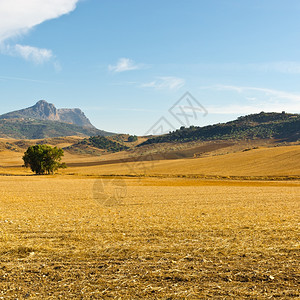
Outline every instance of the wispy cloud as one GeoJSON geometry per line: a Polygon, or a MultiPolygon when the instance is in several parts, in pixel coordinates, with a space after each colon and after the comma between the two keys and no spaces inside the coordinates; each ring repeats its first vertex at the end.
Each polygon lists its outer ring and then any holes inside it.
{"type": "Polygon", "coordinates": [[[173,77],[157,77],[157,79],[151,82],[145,83],[141,85],[141,87],[148,88],[162,89],[177,90],[181,88],[185,85],[185,80],[181,78],[173,77]]]}
{"type": "Polygon", "coordinates": [[[18,77],[4,76],[0,76],[0,80],[7,81],[7,80],[12,81],[25,81],[29,82],[44,83],[48,83],[48,81],[36,80],[37,79],[23,78],[18,77]]]}
{"type": "Polygon", "coordinates": [[[274,61],[272,62],[245,63],[203,63],[191,65],[187,65],[186,67],[199,69],[204,71],[225,72],[238,72],[271,73],[279,73],[293,75],[300,74],[300,61],[274,61]]]}
{"type": "Polygon", "coordinates": [[[132,60],[128,58],[120,58],[116,65],[109,65],[108,67],[109,71],[111,71],[117,73],[123,72],[127,71],[138,70],[144,67],[144,65],[142,64],[137,64],[132,60]]]}
{"type": "Polygon", "coordinates": [[[286,61],[280,61],[278,62],[259,63],[253,64],[247,64],[246,67],[247,68],[251,70],[265,72],[275,72],[289,74],[300,74],[300,62],[286,61]]]}
{"type": "Polygon", "coordinates": [[[235,91],[239,93],[249,92],[258,92],[263,93],[267,96],[272,97],[279,99],[285,99],[295,101],[299,103],[300,105],[300,94],[291,93],[279,90],[265,88],[251,87],[240,86],[222,85],[217,85],[213,87],[220,90],[228,90],[235,91]]]}
{"type": "Polygon", "coordinates": [[[222,91],[222,97],[229,99],[233,92],[238,97],[233,97],[237,100],[225,104],[206,106],[210,113],[227,114],[243,114],[256,113],[262,111],[271,112],[269,111],[279,112],[283,111],[292,112],[300,112],[300,94],[287,92],[285,91],[266,88],[241,86],[225,85],[213,85],[215,86],[203,87],[199,89],[217,91],[222,91]],[[227,92],[232,93],[228,95],[225,93],[227,92]]]}
{"type": "Polygon", "coordinates": [[[111,82],[110,85],[115,86],[135,86],[139,84],[137,81],[123,81],[121,82],[111,82]]]}

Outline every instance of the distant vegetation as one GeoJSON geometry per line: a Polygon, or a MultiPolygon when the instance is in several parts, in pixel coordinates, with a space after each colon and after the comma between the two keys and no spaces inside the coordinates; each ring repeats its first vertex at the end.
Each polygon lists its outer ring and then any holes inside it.
{"type": "Polygon", "coordinates": [[[121,144],[117,142],[111,140],[105,137],[101,136],[94,136],[87,139],[85,139],[79,142],[78,144],[85,145],[89,145],[99,149],[107,150],[109,152],[117,152],[129,149],[128,147],[121,144]]]}
{"type": "Polygon", "coordinates": [[[41,120],[25,119],[4,119],[0,121],[0,137],[4,138],[8,137],[18,139],[39,139],[55,137],[74,136],[93,136],[100,135],[107,136],[113,134],[103,131],[99,130],[95,128],[90,128],[78,126],[73,124],[69,124],[56,121],[41,120]]]}
{"type": "Polygon", "coordinates": [[[30,167],[32,171],[39,175],[48,174],[52,174],[60,168],[66,168],[65,164],[60,162],[65,152],[61,149],[56,147],[52,148],[51,146],[45,145],[33,145],[35,146],[30,146],[24,154],[23,158],[25,167],[30,167]]]}
{"type": "Polygon", "coordinates": [[[300,140],[300,114],[288,114],[284,112],[280,113],[266,113],[262,112],[259,114],[255,114],[237,118],[237,120],[225,123],[202,127],[192,126],[188,128],[182,127],[168,134],[151,138],[138,146],[157,143],[180,142],[187,142],[197,140],[207,141],[214,140],[228,140],[232,139],[236,140],[251,139],[269,139],[271,138],[284,140],[289,142],[300,140]]]}
{"type": "Polygon", "coordinates": [[[135,135],[130,135],[128,138],[128,142],[134,142],[138,140],[138,137],[135,135]]]}

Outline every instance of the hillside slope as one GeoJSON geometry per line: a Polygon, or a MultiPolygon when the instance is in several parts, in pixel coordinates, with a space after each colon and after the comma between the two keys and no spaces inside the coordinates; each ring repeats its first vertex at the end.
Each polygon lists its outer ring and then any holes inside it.
{"type": "Polygon", "coordinates": [[[232,153],[224,155],[194,159],[171,161],[161,161],[155,165],[151,172],[152,173],[167,174],[201,174],[210,175],[233,176],[283,176],[300,175],[300,145],[295,146],[287,146],[268,148],[260,148],[245,152],[232,153]]]}
{"type": "Polygon", "coordinates": [[[74,136],[92,136],[96,135],[105,136],[112,135],[113,133],[106,132],[95,128],[86,127],[82,127],[77,125],[64,123],[56,121],[43,120],[9,119],[0,120],[0,137],[3,138],[26,139],[39,139],[55,137],[74,136]]]}
{"type": "Polygon", "coordinates": [[[100,161],[94,164],[87,163],[85,167],[83,162],[80,167],[75,164],[69,164],[75,167],[65,171],[67,172],[71,171],[81,174],[108,175],[134,175],[143,174],[151,176],[198,176],[241,176],[245,177],[258,176],[276,177],[281,176],[300,176],[300,145],[294,146],[286,146],[267,148],[263,148],[255,149],[250,151],[233,153],[222,155],[199,158],[138,162],[123,162],[111,164],[106,164],[100,161]]]}
{"type": "Polygon", "coordinates": [[[197,140],[207,141],[212,140],[239,140],[252,139],[250,140],[259,139],[276,139],[291,142],[300,140],[300,114],[274,113],[263,113],[250,115],[238,118],[238,119],[230,122],[201,127],[192,126],[188,128],[182,127],[175,131],[168,134],[151,138],[139,146],[141,146],[149,144],[175,142],[185,142],[197,140]]]}

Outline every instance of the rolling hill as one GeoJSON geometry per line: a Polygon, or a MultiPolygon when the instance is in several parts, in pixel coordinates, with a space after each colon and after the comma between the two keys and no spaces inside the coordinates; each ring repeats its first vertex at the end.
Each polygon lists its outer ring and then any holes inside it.
{"type": "Polygon", "coordinates": [[[201,127],[191,126],[188,128],[182,127],[168,134],[151,138],[144,142],[140,146],[151,144],[177,142],[186,142],[199,140],[203,141],[220,140],[240,140],[271,139],[275,139],[283,141],[292,142],[298,141],[300,138],[300,114],[289,114],[284,112],[280,113],[267,113],[261,112],[260,114],[256,114],[240,117],[236,120],[230,122],[201,127]]]}
{"type": "Polygon", "coordinates": [[[112,176],[110,175],[138,177],[139,176],[164,178],[168,177],[183,178],[231,179],[258,179],[277,180],[282,178],[287,179],[300,179],[300,144],[294,146],[264,147],[244,152],[238,152],[200,158],[188,158],[168,160],[140,161],[129,161],[120,160],[110,161],[100,160],[90,161],[70,158],[66,161],[69,169],[62,172],[97,176],[101,175],[112,176]]]}

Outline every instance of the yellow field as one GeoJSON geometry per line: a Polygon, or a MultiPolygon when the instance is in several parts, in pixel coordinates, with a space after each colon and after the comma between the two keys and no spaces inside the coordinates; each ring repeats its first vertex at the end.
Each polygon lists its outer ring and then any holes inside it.
{"type": "Polygon", "coordinates": [[[2,177],[0,184],[0,255],[1,259],[0,276],[0,296],[4,299],[97,299],[105,298],[138,299],[159,299],[240,298],[265,299],[273,297],[290,298],[299,298],[299,253],[300,249],[299,234],[299,181],[281,182],[202,181],[191,179],[113,179],[95,179],[57,176],[2,177]],[[112,206],[105,206],[106,196],[113,196],[117,187],[123,189],[112,206]]]}
{"type": "MultiPolygon", "coordinates": [[[[65,162],[82,164],[62,171],[53,176],[32,176],[30,170],[22,168],[21,152],[0,151],[0,228],[0,299],[209,299],[265,299],[274,298],[291,299],[300,297],[300,239],[299,223],[300,219],[300,180],[282,180],[300,177],[300,145],[274,148],[264,148],[203,158],[122,163],[102,165],[104,158],[66,155],[65,162]]],[[[122,158],[116,154],[111,159],[122,158]]]]}
{"type": "MultiPolygon", "coordinates": [[[[261,148],[245,152],[230,153],[223,155],[212,156],[201,158],[195,158],[171,160],[151,161],[141,161],[122,163],[118,163],[106,165],[101,165],[101,158],[97,162],[94,158],[94,163],[99,163],[99,165],[92,166],[88,166],[88,162],[85,167],[84,164],[80,167],[73,167],[62,172],[66,174],[89,175],[109,175],[114,174],[121,175],[148,176],[189,176],[189,175],[202,177],[209,176],[215,177],[222,176],[228,177],[232,176],[249,177],[279,177],[300,176],[300,145],[293,146],[266,148],[261,148]]],[[[68,158],[68,161],[72,163],[76,160],[68,158]]],[[[93,162],[90,159],[89,163],[93,162]]]]}

